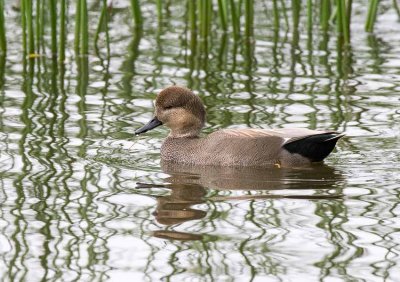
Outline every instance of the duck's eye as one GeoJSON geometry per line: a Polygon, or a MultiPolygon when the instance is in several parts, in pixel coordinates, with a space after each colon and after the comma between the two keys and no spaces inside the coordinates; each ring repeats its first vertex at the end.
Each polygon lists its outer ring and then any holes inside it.
{"type": "Polygon", "coordinates": [[[172,106],[165,106],[164,109],[172,109],[174,107],[172,106]]]}

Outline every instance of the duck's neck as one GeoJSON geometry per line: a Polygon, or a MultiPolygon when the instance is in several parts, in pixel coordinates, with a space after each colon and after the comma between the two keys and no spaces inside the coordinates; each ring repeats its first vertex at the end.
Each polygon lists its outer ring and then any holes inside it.
{"type": "Polygon", "coordinates": [[[193,129],[191,130],[171,130],[168,136],[168,138],[198,138],[200,133],[201,129],[193,129]]]}

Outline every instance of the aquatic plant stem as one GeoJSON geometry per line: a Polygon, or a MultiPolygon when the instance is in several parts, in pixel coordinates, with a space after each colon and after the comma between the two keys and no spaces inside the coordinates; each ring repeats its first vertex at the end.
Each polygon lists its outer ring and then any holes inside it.
{"type": "Polygon", "coordinates": [[[273,0],[273,7],[274,23],[274,28],[276,31],[279,30],[279,10],[277,4],[277,0],[273,0]]]}
{"type": "Polygon", "coordinates": [[[234,0],[230,0],[230,1],[231,18],[233,30],[235,39],[238,39],[240,35],[240,18],[237,13],[234,0]]]}
{"type": "Polygon", "coordinates": [[[367,19],[365,27],[365,30],[368,32],[373,32],[374,25],[376,20],[378,5],[379,0],[370,0],[369,5],[367,19]]]}
{"type": "Polygon", "coordinates": [[[228,27],[227,20],[228,22],[227,16],[228,10],[227,12],[228,7],[227,4],[227,0],[218,0],[218,8],[219,16],[221,24],[222,29],[225,31],[227,30],[227,25],[228,27]]]}
{"type": "Polygon", "coordinates": [[[246,0],[245,5],[245,31],[246,37],[250,37],[253,36],[254,17],[254,1],[252,0],[246,0]]]}
{"type": "Polygon", "coordinates": [[[190,29],[192,32],[196,31],[196,2],[194,1],[188,1],[188,5],[189,23],[190,29]]]}
{"type": "Polygon", "coordinates": [[[63,63],[65,61],[65,57],[66,37],[66,2],[65,0],[61,0],[60,6],[61,4],[60,15],[60,40],[59,38],[60,45],[59,49],[60,49],[59,59],[60,63],[63,63]]]}
{"type": "Polygon", "coordinates": [[[348,23],[349,19],[349,15],[347,15],[347,11],[346,2],[345,0],[337,0],[337,28],[340,35],[343,35],[344,43],[348,44],[350,39],[349,36],[349,32],[348,27],[349,27],[348,23]]]}
{"type": "Polygon", "coordinates": [[[320,24],[323,31],[327,31],[329,26],[329,21],[331,9],[330,2],[330,0],[323,0],[321,1],[320,16],[320,24]]]}
{"type": "Polygon", "coordinates": [[[89,38],[88,25],[88,16],[87,5],[86,0],[81,0],[81,8],[80,6],[81,14],[80,28],[81,40],[81,54],[86,55],[88,55],[88,46],[89,46],[88,42],[89,38]]]}
{"type": "Polygon", "coordinates": [[[142,13],[141,12],[139,0],[131,0],[131,6],[133,19],[136,26],[142,25],[143,21],[142,13]]]}
{"type": "Polygon", "coordinates": [[[56,57],[57,55],[57,9],[56,4],[57,6],[56,0],[49,0],[50,4],[49,6],[50,8],[51,29],[51,45],[52,57],[56,57]]]}
{"type": "Polygon", "coordinates": [[[24,57],[26,56],[27,39],[26,36],[26,25],[25,8],[25,1],[23,0],[20,2],[21,14],[21,18],[22,36],[22,45],[24,57]]]}
{"type": "Polygon", "coordinates": [[[352,15],[352,0],[347,0],[346,15],[347,13],[347,23],[346,27],[348,35],[349,41],[348,43],[350,43],[351,36],[351,32],[350,27],[352,15]]]}
{"type": "Polygon", "coordinates": [[[6,54],[7,49],[6,34],[5,24],[4,17],[4,0],[0,0],[0,55],[2,55],[6,54]]]}
{"type": "Polygon", "coordinates": [[[27,40],[28,46],[28,55],[32,55],[35,53],[34,38],[33,28],[32,15],[32,1],[30,0],[22,0],[24,3],[24,15],[26,22],[27,36],[28,34],[27,40]]]}
{"type": "Polygon", "coordinates": [[[36,0],[36,14],[35,29],[35,33],[36,39],[35,37],[36,49],[35,47],[36,53],[40,54],[41,52],[42,37],[43,33],[42,34],[43,22],[43,5],[42,0],[36,0]]]}
{"type": "Polygon", "coordinates": [[[197,2],[197,6],[199,10],[199,15],[198,19],[200,28],[200,37],[204,39],[205,38],[207,37],[207,4],[208,0],[198,0],[197,2]]]}
{"type": "Polygon", "coordinates": [[[74,46],[76,55],[77,54],[79,54],[80,48],[80,40],[81,16],[81,8],[80,10],[81,2],[85,0],[77,0],[76,4],[75,23],[75,38],[74,46]]]}
{"type": "Polygon", "coordinates": [[[307,0],[307,30],[309,34],[311,33],[313,20],[312,5],[312,0],[307,0]]]}
{"type": "Polygon", "coordinates": [[[98,26],[95,35],[94,40],[95,50],[96,48],[96,53],[98,53],[98,48],[97,43],[98,45],[99,36],[102,30],[104,30],[106,38],[107,54],[108,57],[110,54],[110,46],[109,42],[110,42],[109,38],[108,25],[108,13],[107,0],[103,0],[103,5],[100,17],[98,26]]]}
{"type": "Polygon", "coordinates": [[[158,22],[160,28],[162,25],[163,16],[162,11],[162,0],[156,0],[156,4],[157,10],[158,22]]]}

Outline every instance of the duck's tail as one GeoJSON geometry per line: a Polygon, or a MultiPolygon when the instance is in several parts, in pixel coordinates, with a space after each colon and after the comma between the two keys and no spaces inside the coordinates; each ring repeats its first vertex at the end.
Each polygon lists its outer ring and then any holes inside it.
{"type": "Polygon", "coordinates": [[[313,162],[319,162],[326,158],[330,154],[334,148],[338,140],[346,134],[334,132],[329,132],[320,134],[308,136],[304,138],[295,140],[284,145],[282,147],[291,153],[296,153],[301,155],[307,158],[313,162]]]}

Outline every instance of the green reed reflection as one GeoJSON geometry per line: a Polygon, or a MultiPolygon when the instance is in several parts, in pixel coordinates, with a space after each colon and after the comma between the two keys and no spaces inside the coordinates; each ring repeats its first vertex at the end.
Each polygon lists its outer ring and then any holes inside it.
{"type": "Polygon", "coordinates": [[[348,217],[347,215],[348,211],[342,209],[345,207],[329,202],[321,203],[317,213],[321,218],[321,222],[317,226],[324,230],[330,230],[328,237],[334,247],[334,251],[317,264],[321,269],[321,279],[326,279],[332,275],[332,272],[339,272],[341,279],[348,280],[352,280],[357,279],[350,274],[346,273],[346,267],[353,261],[360,257],[363,252],[362,248],[358,247],[354,244],[355,236],[349,232],[343,231],[342,225],[346,223],[348,217]]]}
{"type": "Polygon", "coordinates": [[[28,222],[22,214],[22,207],[24,206],[26,199],[23,183],[27,176],[27,174],[32,168],[32,164],[28,155],[24,148],[30,146],[27,136],[32,129],[32,121],[28,116],[29,114],[27,109],[33,102],[34,97],[32,91],[29,91],[33,82],[33,70],[34,66],[33,62],[29,62],[29,70],[24,69],[24,74],[26,78],[23,88],[27,90],[27,95],[24,101],[24,106],[21,118],[25,125],[25,129],[21,136],[19,144],[19,151],[23,161],[22,173],[15,179],[13,184],[16,189],[17,196],[15,200],[15,206],[11,212],[14,218],[13,223],[15,227],[14,231],[10,237],[10,241],[13,247],[13,252],[10,256],[7,276],[12,280],[16,280],[24,279],[27,274],[27,269],[25,260],[28,253],[28,245],[26,239],[26,237],[28,222]]]}
{"type": "MultiPolygon", "coordinates": [[[[311,5],[313,1],[229,1],[149,2],[138,1],[143,22],[132,25],[132,1],[106,6],[106,1],[86,1],[86,9],[81,2],[59,1],[50,8],[48,1],[21,1],[21,9],[10,10],[11,5],[5,1],[5,27],[24,25],[20,39],[10,37],[10,31],[4,33],[7,39],[7,56],[0,56],[0,280],[105,281],[136,277],[143,281],[217,279],[266,280],[395,280],[399,263],[397,170],[399,159],[398,146],[398,43],[394,33],[390,40],[380,35],[364,36],[361,31],[350,35],[352,44],[346,45],[344,31],[338,33],[338,2],[322,1],[320,6],[311,5]],[[133,130],[153,113],[152,101],[158,89],[174,83],[187,85],[199,94],[207,106],[208,116],[205,133],[232,126],[260,128],[294,126],[343,130],[349,134],[329,161],[329,165],[296,170],[273,169],[268,171],[183,167],[159,165],[159,147],[167,132],[163,127],[144,137],[134,137],[133,130]],[[87,35],[87,54],[82,48],[83,34],[87,35]],[[33,14],[29,18],[25,4],[31,4],[33,14]],[[87,11],[86,23],[80,23],[82,15],[87,11]],[[30,43],[34,41],[34,53],[29,53],[30,43]],[[70,36],[76,26],[79,36],[70,36]],[[74,54],[75,42],[79,42],[79,50],[74,54]],[[53,37],[55,20],[58,33],[53,37]]],[[[364,10],[354,4],[351,21],[362,22],[364,10]]],[[[352,1],[342,1],[348,10],[352,1]]]]}
{"type": "Polygon", "coordinates": [[[139,47],[143,33],[143,29],[140,27],[138,27],[134,29],[134,33],[133,34],[132,39],[128,47],[129,57],[128,55],[122,66],[122,69],[125,70],[125,74],[123,80],[123,84],[124,92],[128,95],[133,92],[132,91],[132,87],[131,82],[133,78],[137,73],[135,65],[135,63],[138,58],[140,54],[139,51],[139,47]]]}
{"type": "MultiPolygon", "coordinates": [[[[15,201],[10,213],[13,218],[10,237],[11,251],[7,256],[8,274],[2,278],[13,280],[26,280],[33,266],[42,281],[53,281],[68,276],[78,279],[107,278],[104,267],[100,272],[92,266],[107,260],[107,234],[100,235],[92,217],[97,214],[97,206],[93,196],[101,189],[96,181],[90,182],[98,172],[92,168],[84,167],[85,173],[77,187],[76,182],[77,176],[74,170],[76,158],[71,156],[67,126],[69,116],[66,110],[65,69],[58,69],[58,61],[43,59],[25,61],[25,65],[23,89],[25,96],[22,106],[21,120],[24,125],[21,134],[18,150],[23,165],[21,171],[17,173],[13,185],[15,189],[15,201]],[[81,246],[88,245],[83,254],[81,246]],[[79,214],[79,221],[75,218],[79,214]],[[39,254],[34,251],[40,249],[39,254]],[[82,258],[88,262],[83,263],[82,258]]],[[[85,92],[87,85],[87,61],[83,60],[79,78],[83,80],[77,90],[85,92]]],[[[76,107],[85,108],[84,104],[76,107]]]]}
{"type": "MultiPolygon", "coordinates": [[[[4,81],[5,71],[6,57],[2,55],[0,55],[0,91],[2,91],[4,86],[5,80],[4,81]]],[[[4,97],[3,94],[1,95],[2,99],[4,97]]]]}

